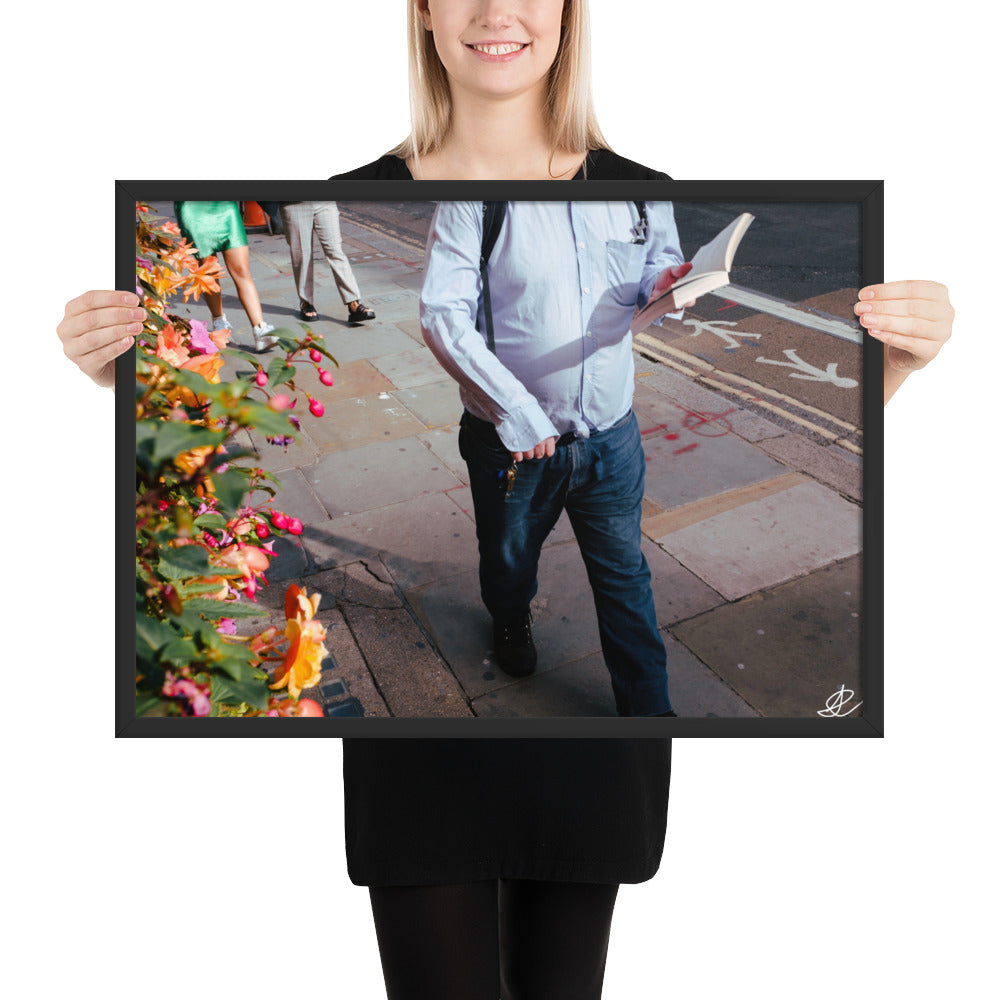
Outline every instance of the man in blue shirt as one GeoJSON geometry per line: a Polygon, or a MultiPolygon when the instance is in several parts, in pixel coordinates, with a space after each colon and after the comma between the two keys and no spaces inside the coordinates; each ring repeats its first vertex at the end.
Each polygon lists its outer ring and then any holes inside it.
{"type": "Polygon", "coordinates": [[[537,567],[542,544],[565,508],[579,544],[595,601],[603,651],[620,715],[673,715],[667,691],[666,652],[657,626],[648,566],[641,550],[640,524],[645,461],[637,422],[631,409],[634,377],[630,323],[634,310],[685,273],[671,203],[650,201],[644,228],[634,202],[509,202],[488,269],[495,345],[492,352],[481,330],[486,330],[479,262],[483,239],[482,202],[442,202],[436,210],[428,240],[420,312],[425,341],[445,369],[458,381],[464,408],[458,445],[468,466],[479,542],[481,594],[494,622],[494,646],[500,667],[516,677],[531,674],[537,660],[530,629],[530,603],[537,591],[537,567]]]}

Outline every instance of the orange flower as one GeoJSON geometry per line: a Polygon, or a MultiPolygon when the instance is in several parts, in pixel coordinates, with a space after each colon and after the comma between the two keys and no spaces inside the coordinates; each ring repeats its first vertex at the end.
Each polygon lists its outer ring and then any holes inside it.
{"type": "Polygon", "coordinates": [[[192,356],[178,366],[187,370],[193,371],[201,375],[210,383],[218,383],[220,379],[220,372],[225,360],[220,353],[208,355],[198,355],[192,356]]]}
{"type": "Polygon", "coordinates": [[[209,331],[209,338],[221,352],[228,344],[230,337],[230,329],[221,329],[214,331],[209,331]]]}
{"type": "Polygon", "coordinates": [[[175,458],[174,463],[185,474],[189,475],[201,468],[206,464],[210,456],[215,450],[214,446],[206,445],[181,453],[175,458]]]}
{"type": "Polygon", "coordinates": [[[322,660],[329,655],[324,643],[326,631],[320,622],[314,619],[321,596],[315,593],[311,598],[303,590],[292,584],[286,592],[285,602],[286,624],[286,636],[290,644],[283,663],[277,670],[270,688],[276,690],[287,686],[290,694],[297,699],[303,689],[319,684],[322,660]]]}
{"type": "Polygon", "coordinates": [[[172,324],[168,324],[157,336],[157,345],[155,355],[177,367],[183,367],[190,357],[190,353],[184,345],[181,333],[172,324]]]}
{"type": "Polygon", "coordinates": [[[197,301],[202,293],[219,292],[220,286],[217,279],[220,273],[219,261],[212,256],[204,261],[200,267],[189,269],[190,273],[184,276],[183,298],[186,303],[191,296],[197,301]]]}

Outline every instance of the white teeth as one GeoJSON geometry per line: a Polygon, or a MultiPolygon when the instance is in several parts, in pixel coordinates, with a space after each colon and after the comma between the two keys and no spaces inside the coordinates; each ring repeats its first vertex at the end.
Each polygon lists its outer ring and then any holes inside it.
{"type": "Polygon", "coordinates": [[[507,43],[499,45],[473,45],[472,47],[477,51],[496,56],[508,54],[526,47],[524,43],[507,43]]]}

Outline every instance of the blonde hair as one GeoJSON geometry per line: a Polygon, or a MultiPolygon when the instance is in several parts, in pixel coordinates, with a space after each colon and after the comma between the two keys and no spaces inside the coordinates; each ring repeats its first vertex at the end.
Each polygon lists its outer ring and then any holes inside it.
{"type": "MultiPolygon", "coordinates": [[[[565,0],[565,19],[556,56],[549,72],[547,110],[549,127],[554,150],[564,149],[574,154],[599,148],[610,149],[597,122],[591,93],[590,20],[587,0],[565,0]]],[[[414,0],[408,0],[409,91],[411,126],[411,134],[388,154],[405,159],[429,153],[440,147],[450,129],[451,97],[447,74],[436,49],[432,31],[426,30],[414,0]]]]}

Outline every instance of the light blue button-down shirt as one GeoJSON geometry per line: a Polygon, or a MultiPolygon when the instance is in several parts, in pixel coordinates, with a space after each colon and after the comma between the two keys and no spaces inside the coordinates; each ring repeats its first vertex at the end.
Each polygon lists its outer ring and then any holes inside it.
{"type": "Polygon", "coordinates": [[[510,202],[488,267],[496,354],[486,344],[479,269],[483,223],[481,202],[441,202],[435,212],[428,240],[420,312],[425,341],[445,369],[459,382],[463,405],[472,414],[493,424],[509,451],[526,451],[547,438],[571,431],[580,438],[610,427],[630,410],[635,376],[629,325],[636,305],[644,305],[661,270],[683,262],[671,202],[647,202],[648,230],[646,244],[632,243],[638,212],[633,202],[510,202]]]}

